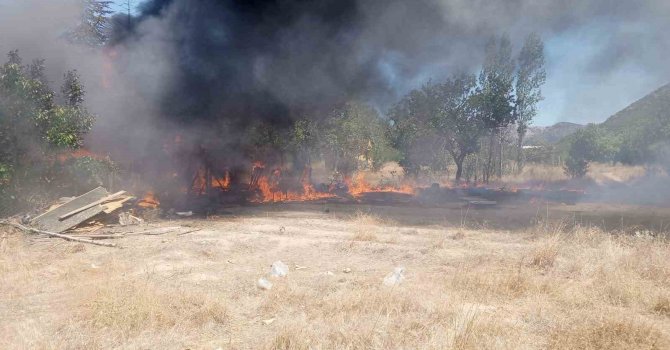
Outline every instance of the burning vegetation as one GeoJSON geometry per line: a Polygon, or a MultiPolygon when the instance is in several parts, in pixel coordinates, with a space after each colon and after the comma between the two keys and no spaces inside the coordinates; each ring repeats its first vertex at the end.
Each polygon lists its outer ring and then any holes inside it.
{"type": "Polygon", "coordinates": [[[0,69],[0,308],[0,348],[140,348],[377,349],[400,348],[469,349],[602,349],[670,349],[670,84],[656,90],[600,124],[561,123],[545,129],[532,123],[606,113],[665,78],[670,45],[658,44],[670,30],[668,0],[562,2],[525,0],[475,1],[447,0],[143,0],[133,12],[130,0],[120,14],[110,0],[0,0],[0,52],[9,52],[0,69]]]}
{"type": "MultiPolygon", "coordinates": [[[[653,141],[639,142],[640,137],[616,137],[588,128],[557,146],[525,146],[526,135],[537,111],[546,78],[544,40],[535,32],[513,37],[500,31],[468,41],[478,44],[467,64],[447,75],[432,72],[433,79],[412,90],[394,83],[406,63],[384,53],[390,39],[373,28],[392,25],[372,14],[375,7],[359,6],[358,1],[292,2],[286,6],[274,1],[204,1],[199,7],[182,0],[154,0],[145,2],[136,16],[110,18],[109,2],[85,1],[82,19],[67,32],[71,44],[93,48],[100,53],[96,78],[92,86],[98,119],[86,109],[84,86],[75,70],[65,74],[60,94],[53,91],[44,60],[25,65],[16,50],[2,67],[0,98],[1,129],[0,179],[3,207],[18,211],[66,194],[80,193],[98,185],[133,189],[145,206],[179,210],[238,203],[348,199],[361,201],[372,192],[420,197],[436,183],[442,188],[474,192],[483,185],[491,192],[516,193],[503,179],[520,175],[527,166],[548,165],[563,169],[570,178],[586,177],[590,163],[612,161],[635,163],[637,153],[641,162],[664,165],[664,119],[654,123],[653,141]],[[368,180],[365,175],[377,172],[388,163],[402,167],[392,178],[368,180]],[[615,146],[604,140],[621,139],[615,146]]],[[[553,191],[595,192],[592,184],[578,179],[557,184],[513,183],[528,194],[545,185],[553,191]]],[[[402,30],[393,49],[399,56],[435,47],[433,40],[417,41],[402,30]]],[[[414,7],[433,28],[449,27],[443,19],[430,16],[438,5],[419,0],[414,7]]],[[[411,26],[412,31],[433,38],[432,30],[411,26]]],[[[391,0],[389,6],[395,8],[401,4],[391,0]]]]}

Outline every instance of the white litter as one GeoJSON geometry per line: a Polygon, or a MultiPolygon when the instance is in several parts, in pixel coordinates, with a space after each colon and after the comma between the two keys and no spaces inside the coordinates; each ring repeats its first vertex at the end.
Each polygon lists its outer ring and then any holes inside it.
{"type": "Polygon", "coordinates": [[[383,284],[387,286],[393,286],[402,283],[403,279],[405,278],[403,274],[405,269],[404,267],[396,267],[393,272],[389,273],[383,280],[383,284]]]}
{"type": "Polygon", "coordinates": [[[274,277],[285,277],[288,273],[289,269],[288,266],[281,261],[277,261],[272,264],[271,268],[270,275],[274,277]]]}
{"type": "Polygon", "coordinates": [[[259,279],[257,283],[258,288],[264,290],[269,290],[272,288],[273,284],[265,278],[263,277],[259,279]]]}

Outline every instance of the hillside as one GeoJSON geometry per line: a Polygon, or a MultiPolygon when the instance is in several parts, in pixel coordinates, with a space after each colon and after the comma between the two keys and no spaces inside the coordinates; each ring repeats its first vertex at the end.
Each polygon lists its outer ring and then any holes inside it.
{"type": "Polygon", "coordinates": [[[623,132],[641,128],[668,125],[670,122],[670,84],[667,84],[633,103],[624,109],[609,118],[600,125],[608,131],[617,132],[623,132]]]}
{"type": "Polygon", "coordinates": [[[527,136],[525,140],[525,145],[552,144],[558,143],[562,139],[585,127],[584,125],[567,122],[560,122],[551,126],[545,127],[534,126],[529,128],[527,136]]]}
{"type": "Polygon", "coordinates": [[[670,173],[670,83],[650,93],[612,116],[602,123],[590,125],[582,132],[578,132],[558,142],[558,147],[567,153],[573,143],[578,140],[584,156],[589,157],[591,161],[610,162],[620,162],[624,164],[655,164],[663,166],[670,173]]]}

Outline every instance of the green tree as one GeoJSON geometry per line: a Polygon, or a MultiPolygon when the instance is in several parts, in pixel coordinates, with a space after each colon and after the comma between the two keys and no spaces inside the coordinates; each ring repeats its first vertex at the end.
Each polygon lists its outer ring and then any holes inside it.
{"type": "Polygon", "coordinates": [[[515,99],[514,112],[517,125],[517,171],[521,171],[524,163],[523,140],[531,123],[537,112],[536,106],[538,102],[542,100],[541,87],[546,82],[546,72],[544,66],[544,45],[541,38],[535,33],[531,33],[526,39],[517,59],[518,64],[518,68],[515,86],[515,99]]]}
{"type": "Polygon", "coordinates": [[[19,192],[27,187],[37,188],[49,171],[48,166],[54,162],[49,161],[58,150],[76,148],[81,145],[82,137],[92,127],[93,117],[82,105],[83,88],[81,88],[82,95],[76,98],[77,105],[59,105],[55,103],[53,91],[45,84],[42,71],[31,66],[26,69],[20,65],[21,59],[16,50],[9,53],[9,61],[0,68],[0,174],[2,191],[5,195],[8,191],[19,192]]]}
{"type": "Polygon", "coordinates": [[[431,124],[443,139],[446,150],[452,157],[456,166],[455,182],[459,182],[463,173],[463,162],[468,155],[475,153],[479,150],[480,145],[479,141],[483,130],[483,121],[476,108],[475,102],[476,90],[476,77],[467,75],[462,75],[449,79],[441,84],[437,85],[439,99],[440,103],[439,112],[431,124]]]}
{"type": "Polygon", "coordinates": [[[61,92],[67,106],[75,108],[79,108],[83,102],[85,93],[83,86],[80,81],[80,78],[76,70],[69,70],[64,76],[64,80],[63,84],[61,88],[61,92]]]}
{"type": "Polygon", "coordinates": [[[70,41],[78,44],[96,47],[102,46],[109,40],[110,20],[110,15],[114,12],[110,9],[114,1],[108,0],[81,0],[82,13],[80,23],[68,34],[70,41]]]}
{"type": "Polygon", "coordinates": [[[512,110],[514,101],[513,90],[515,64],[512,58],[512,48],[510,39],[506,34],[499,37],[490,39],[486,46],[485,60],[479,76],[479,92],[473,102],[476,104],[485,128],[489,130],[489,148],[484,175],[484,181],[488,182],[494,166],[493,162],[495,150],[496,136],[501,136],[502,129],[515,122],[515,115],[512,110]]]}
{"type": "Polygon", "coordinates": [[[401,158],[399,162],[407,175],[417,176],[421,167],[428,167],[433,170],[437,170],[445,165],[443,161],[444,151],[444,140],[438,135],[433,123],[438,121],[440,113],[440,100],[438,86],[429,82],[419,89],[412,90],[390,109],[389,116],[391,123],[391,139],[394,147],[400,152],[401,158]]]}
{"type": "Polygon", "coordinates": [[[362,167],[370,166],[375,169],[385,162],[392,159],[394,154],[388,138],[386,123],[382,119],[376,110],[368,105],[357,102],[349,102],[334,110],[325,120],[321,126],[321,148],[327,161],[333,169],[345,176],[350,176],[356,170],[362,167]]]}
{"type": "Polygon", "coordinates": [[[318,148],[318,126],[316,122],[310,119],[297,119],[293,124],[290,131],[290,137],[289,148],[293,155],[293,172],[302,172],[301,179],[305,182],[311,183],[311,179],[312,159],[315,152],[318,148]]]}
{"type": "Polygon", "coordinates": [[[578,131],[569,137],[568,142],[568,149],[565,169],[567,174],[573,177],[583,177],[588,169],[588,164],[593,161],[608,162],[613,161],[616,154],[620,146],[620,140],[596,125],[591,125],[578,131]]]}

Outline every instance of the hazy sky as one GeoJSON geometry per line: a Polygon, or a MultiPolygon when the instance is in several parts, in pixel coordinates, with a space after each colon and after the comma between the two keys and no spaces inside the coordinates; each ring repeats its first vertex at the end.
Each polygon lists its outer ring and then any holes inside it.
{"type": "MultiPolygon", "coordinates": [[[[388,66],[389,82],[398,93],[417,87],[429,78],[447,75],[456,62],[479,61],[478,55],[484,49],[473,38],[492,32],[508,31],[515,39],[516,50],[520,44],[518,38],[531,29],[541,34],[546,44],[547,82],[543,89],[545,100],[540,103],[536,125],[548,125],[561,121],[584,123],[601,121],[653,90],[670,82],[670,34],[670,0],[498,0],[420,0],[424,3],[431,2],[444,8],[444,31],[418,28],[434,35],[420,51],[411,52],[417,57],[400,57],[389,54],[388,66]],[[423,49],[435,44],[433,52],[423,49]],[[421,64],[417,62],[432,62],[433,66],[421,64]],[[441,43],[436,38],[446,37],[441,43]]],[[[20,48],[27,58],[44,57],[47,61],[69,67],[79,67],[83,64],[71,55],[59,55],[53,51],[63,47],[54,42],[56,28],[71,19],[64,15],[63,4],[75,0],[29,0],[44,11],[34,11],[34,6],[4,17],[0,10],[0,49],[20,48]]],[[[373,23],[389,24],[411,15],[410,7],[402,8],[402,1],[388,1],[405,12],[396,13],[384,8],[367,9],[373,23]]],[[[366,34],[381,37],[390,42],[397,37],[413,38],[402,33],[384,34],[385,28],[381,25],[377,31],[369,30],[366,34]]],[[[0,0],[0,4],[20,4],[28,0],[0,0]]],[[[116,0],[116,10],[123,10],[123,0],[116,0]]],[[[133,0],[135,6],[141,1],[133,0]]],[[[360,4],[375,2],[367,0],[360,4]]]]}
{"type": "MultiPolygon", "coordinates": [[[[638,12],[625,9],[623,4],[636,2],[628,0],[614,0],[601,2],[612,8],[610,13],[604,8],[602,15],[589,20],[576,20],[565,28],[546,30],[542,33],[546,46],[548,80],[544,88],[545,100],[540,103],[536,125],[549,125],[562,120],[581,123],[599,122],[655,89],[670,82],[670,65],[662,63],[670,45],[670,36],[660,32],[659,28],[670,29],[670,26],[658,25],[657,19],[670,14],[670,6],[663,5],[667,0],[650,1],[640,0],[640,8],[654,6],[651,10],[638,12]],[[632,16],[621,16],[621,11],[628,11],[632,16]]],[[[586,7],[594,1],[568,1],[565,5],[573,8],[586,7]]],[[[423,77],[416,78],[415,84],[423,81],[430,73],[425,73],[423,77]]],[[[124,8],[125,0],[116,0],[120,8],[124,8]]],[[[487,5],[485,1],[474,0],[470,3],[477,3],[487,5]]],[[[539,0],[534,5],[546,2],[539,0]]],[[[457,4],[461,1],[448,1],[457,4]]],[[[134,0],[135,5],[141,1],[134,0]]]]}

